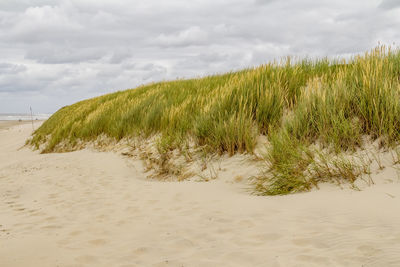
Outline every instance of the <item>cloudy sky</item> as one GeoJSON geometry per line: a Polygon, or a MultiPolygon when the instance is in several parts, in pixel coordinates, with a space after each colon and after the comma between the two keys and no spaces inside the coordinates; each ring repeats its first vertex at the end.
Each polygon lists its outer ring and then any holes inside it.
{"type": "Polygon", "coordinates": [[[144,1],[110,0],[0,0],[0,113],[11,112],[28,112],[31,105],[36,113],[51,113],[61,107],[83,99],[156,81],[204,76],[261,64],[287,55],[302,56],[347,56],[368,50],[380,43],[397,45],[400,40],[400,0],[394,0],[222,0],[148,0],[144,1]]]}

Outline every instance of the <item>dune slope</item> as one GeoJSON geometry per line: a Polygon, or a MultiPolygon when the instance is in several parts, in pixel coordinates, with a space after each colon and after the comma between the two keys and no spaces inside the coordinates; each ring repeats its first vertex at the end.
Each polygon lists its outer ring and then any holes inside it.
{"type": "MultiPolygon", "coordinates": [[[[205,153],[234,154],[238,152],[253,153],[260,135],[267,136],[269,147],[265,160],[269,172],[257,180],[254,189],[258,194],[277,195],[309,190],[322,181],[342,180],[352,183],[359,177],[367,173],[368,166],[328,155],[351,152],[364,147],[366,138],[372,141],[379,139],[382,147],[393,150],[400,143],[400,51],[378,46],[369,52],[346,61],[333,61],[325,59],[293,62],[289,59],[281,63],[270,63],[259,67],[238,72],[212,76],[197,79],[162,82],[82,101],[60,109],[35,132],[29,143],[44,152],[71,151],[83,148],[89,143],[100,139],[104,142],[154,139],[160,158],[166,159],[173,149],[186,156],[193,148],[201,148],[205,153]],[[327,149],[322,155],[321,148],[327,149]]],[[[160,161],[164,166],[165,160],[160,161]]]]}

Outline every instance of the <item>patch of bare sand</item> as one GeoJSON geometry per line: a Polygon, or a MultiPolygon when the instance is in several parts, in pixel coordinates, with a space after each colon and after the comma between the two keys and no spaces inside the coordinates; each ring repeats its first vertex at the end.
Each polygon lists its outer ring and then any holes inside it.
{"type": "Polygon", "coordinates": [[[0,130],[5,130],[9,129],[14,126],[21,125],[23,125],[29,123],[31,124],[31,121],[8,121],[0,120],[0,130]]]}
{"type": "MultiPolygon", "coordinates": [[[[22,125],[0,132],[0,266],[218,266],[398,266],[400,259],[400,184],[396,182],[378,183],[361,191],[345,190],[330,187],[308,193],[277,197],[258,197],[249,195],[246,190],[218,178],[206,183],[192,182],[159,182],[145,180],[142,163],[111,152],[96,152],[89,150],[58,154],[40,154],[27,148],[20,149],[32,130],[30,125],[22,125]]],[[[397,180],[393,173],[389,171],[387,179],[397,180]]],[[[239,162],[230,171],[241,167],[239,162]]]]}

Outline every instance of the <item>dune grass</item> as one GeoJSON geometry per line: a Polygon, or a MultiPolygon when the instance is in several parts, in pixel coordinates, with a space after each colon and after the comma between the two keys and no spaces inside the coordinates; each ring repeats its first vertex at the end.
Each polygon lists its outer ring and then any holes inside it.
{"type": "MultiPolygon", "coordinates": [[[[317,163],[318,153],[310,147],[317,142],[323,147],[329,147],[336,153],[355,149],[362,146],[362,137],[367,135],[374,139],[380,138],[384,147],[396,144],[400,139],[400,51],[381,46],[347,61],[331,61],[326,59],[292,62],[288,59],[280,63],[271,63],[242,71],[196,79],[161,82],[85,100],[59,110],[36,131],[29,143],[45,152],[68,151],[78,149],[77,143],[92,141],[103,135],[118,140],[137,137],[146,138],[159,134],[164,151],[179,148],[190,140],[198,146],[205,146],[212,152],[233,154],[239,152],[253,152],[258,134],[267,135],[270,142],[270,148],[266,156],[269,174],[259,178],[254,186],[259,194],[282,194],[309,189],[317,180],[310,178],[310,170],[323,166],[317,163]]],[[[335,176],[346,176],[340,174],[344,167],[356,170],[352,164],[343,160],[341,165],[337,160],[335,176]]]]}

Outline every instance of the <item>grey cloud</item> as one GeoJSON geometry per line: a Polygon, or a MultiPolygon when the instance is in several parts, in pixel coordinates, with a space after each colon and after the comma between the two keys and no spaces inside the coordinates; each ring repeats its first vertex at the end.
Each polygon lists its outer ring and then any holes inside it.
{"type": "Polygon", "coordinates": [[[164,1],[150,0],[144,1],[106,0],[0,0],[0,59],[0,113],[14,108],[22,108],[30,101],[36,104],[43,103],[41,112],[55,111],[58,107],[86,98],[154,81],[193,77],[235,70],[264,63],[288,55],[304,57],[351,55],[371,48],[379,42],[389,44],[400,41],[399,27],[400,20],[391,9],[399,7],[398,1],[386,0],[379,2],[375,0],[334,1],[296,0],[279,1],[273,0],[195,0],[191,1],[179,0],[164,1]]]}
{"type": "Polygon", "coordinates": [[[116,50],[112,51],[111,55],[109,58],[109,63],[112,64],[119,64],[127,60],[131,57],[132,53],[130,50],[131,49],[114,49],[116,50]]]}
{"type": "Polygon", "coordinates": [[[152,65],[150,70],[149,68],[142,76],[143,81],[147,81],[156,78],[154,77],[158,78],[158,80],[162,79],[164,77],[168,70],[164,66],[158,65],[152,65]]]}
{"type": "Polygon", "coordinates": [[[52,86],[51,85],[60,80],[61,74],[61,70],[53,67],[43,67],[25,66],[10,64],[12,65],[5,63],[0,66],[0,92],[34,92],[43,91],[52,86]]]}
{"type": "Polygon", "coordinates": [[[0,76],[8,75],[11,74],[15,74],[26,71],[27,70],[26,66],[18,64],[6,63],[0,63],[0,76]]]}
{"type": "MultiPolygon", "coordinates": [[[[43,46],[36,46],[28,50],[25,56],[26,59],[34,60],[39,63],[48,64],[58,64],[73,63],[86,62],[95,60],[99,60],[106,56],[107,52],[103,49],[94,48],[94,49],[89,48],[71,47],[56,47],[45,45],[43,46]]],[[[111,57],[111,60],[116,61],[118,58],[111,57]]]]}
{"type": "Polygon", "coordinates": [[[385,9],[389,9],[398,8],[400,7],[400,2],[397,0],[382,0],[382,1],[379,6],[380,7],[385,9]]]}
{"type": "Polygon", "coordinates": [[[275,2],[278,0],[255,0],[255,4],[258,5],[264,5],[269,4],[273,2],[275,2]]]}
{"type": "Polygon", "coordinates": [[[0,2],[0,10],[15,12],[19,11],[24,10],[29,7],[35,6],[39,6],[55,4],[53,0],[3,0],[1,1],[0,2]]]}
{"type": "Polygon", "coordinates": [[[38,80],[29,79],[24,79],[24,77],[15,75],[11,75],[7,76],[0,76],[0,92],[27,92],[40,91],[46,83],[42,81],[38,80]]]}

